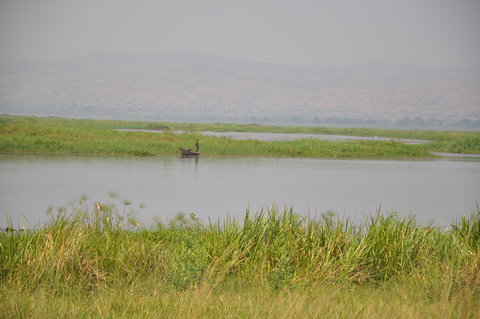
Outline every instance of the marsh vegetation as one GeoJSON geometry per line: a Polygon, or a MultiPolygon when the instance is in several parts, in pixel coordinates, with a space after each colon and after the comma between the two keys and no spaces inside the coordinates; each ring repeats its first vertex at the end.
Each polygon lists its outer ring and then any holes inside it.
{"type": "Polygon", "coordinates": [[[339,129],[312,127],[284,127],[249,125],[169,123],[80,120],[49,118],[0,116],[0,151],[6,153],[88,154],[121,154],[139,156],[178,154],[178,146],[195,145],[195,140],[200,139],[202,156],[226,156],[302,157],[323,158],[377,158],[381,159],[424,158],[433,157],[431,151],[444,152],[480,153],[480,133],[476,132],[395,131],[391,130],[356,129],[339,129]],[[302,139],[293,141],[265,142],[253,140],[238,140],[200,135],[200,133],[207,130],[212,131],[267,132],[326,134],[364,136],[375,136],[431,140],[435,142],[422,145],[408,145],[393,141],[355,141],[333,142],[310,139],[302,139]],[[164,134],[153,134],[145,132],[129,132],[113,130],[119,128],[154,129],[164,130],[164,134]],[[169,132],[179,130],[185,131],[185,134],[173,134],[169,132]]]}
{"type": "Polygon", "coordinates": [[[478,318],[480,303],[480,210],[455,221],[447,228],[417,224],[414,217],[373,214],[360,224],[353,224],[332,214],[315,219],[298,215],[291,209],[280,210],[273,206],[256,214],[247,211],[242,220],[228,219],[203,223],[194,216],[180,215],[166,222],[158,221],[150,226],[141,226],[135,218],[131,202],[114,199],[105,203],[93,203],[82,197],[76,205],[52,211],[51,221],[35,230],[0,232],[0,313],[9,317],[105,317],[134,317],[205,318],[210,317],[243,318],[312,318],[324,316],[370,318],[382,317],[388,312],[399,318],[478,318]]]}

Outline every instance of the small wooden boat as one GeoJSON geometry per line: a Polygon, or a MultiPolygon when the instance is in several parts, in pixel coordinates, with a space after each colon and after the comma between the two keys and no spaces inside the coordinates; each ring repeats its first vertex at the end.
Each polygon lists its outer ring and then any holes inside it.
{"type": "Polygon", "coordinates": [[[190,150],[192,149],[187,150],[182,148],[179,148],[182,156],[185,157],[198,156],[201,154],[198,152],[194,152],[190,150]]]}
{"type": "Polygon", "coordinates": [[[200,155],[199,150],[199,144],[197,139],[196,144],[196,150],[195,152],[190,149],[179,148],[181,153],[182,157],[194,157],[192,156],[198,157],[200,155]]]}

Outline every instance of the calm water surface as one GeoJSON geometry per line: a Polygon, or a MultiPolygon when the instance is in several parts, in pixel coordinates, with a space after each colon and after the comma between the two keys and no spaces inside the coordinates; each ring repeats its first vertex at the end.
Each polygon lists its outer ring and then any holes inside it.
{"type": "Polygon", "coordinates": [[[141,220],[148,223],[155,216],[165,221],[179,213],[194,213],[203,220],[233,216],[242,217],[248,207],[254,212],[272,205],[293,207],[297,213],[316,215],[332,210],[357,222],[380,207],[382,212],[387,213],[396,210],[401,215],[415,214],[420,222],[433,220],[437,224],[447,224],[459,216],[471,213],[480,199],[480,161],[476,160],[392,161],[294,159],[246,158],[213,158],[185,159],[174,157],[150,157],[146,158],[124,157],[77,156],[73,157],[23,156],[0,155],[0,223],[5,226],[7,214],[16,224],[27,219],[32,226],[49,219],[45,212],[49,206],[60,207],[84,194],[93,202],[110,200],[108,194],[114,192],[119,194],[120,198],[132,201],[135,208],[141,203],[147,205],[137,213],[141,220]]]}

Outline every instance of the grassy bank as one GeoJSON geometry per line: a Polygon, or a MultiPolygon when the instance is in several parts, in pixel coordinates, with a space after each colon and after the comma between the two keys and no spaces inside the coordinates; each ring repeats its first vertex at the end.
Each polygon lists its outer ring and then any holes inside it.
{"type": "Polygon", "coordinates": [[[178,155],[178,147],[193,148],[196,139],[200,139],[202,156],[262,156],[285,157],[341,158],[431,158],[429,151],[450,152],[480,153],[480,133],[464,132],[396,131],[361,129],[343,129],[280,127],[249,125],[167,123],[81,120],[24,117],[0,116],[0,152],[7,153],[91,154],[154,155],[178,155]],[[202,130],[221,131],[240,131],[273,132],[329,134],[368,136],[381,136],[397,138],[430,139],[436,142],[423,145],[407,145],[392,141],[360,141],[332,142],[309,139],[281,142],[238,141],[225,138],[207,137],[199,134],[202,130]],[[161,129],[167,132],[160,134],[114,131],[114,128],[161,129]],[[173,130],[184,130],[188,133],[178,135],[167,133],[173,130]]]}
{"type": "Polygon", "coordinates": [[[241,222],[233,220],[203,224],[194,217],[181,216],[167,223],[159,223],[149,227],[139,226],[133,216],[123,216],[124,207],[108,203],[92,205],[83,198],[73,207],[59,210],[48,224],[36,230],[0,232],[0,317],[65,318],[91,317],[135,318],[209,318],[213,317],[232,318],[383,318],[386,313],[395,318],[479,318],[480,296],[480,210],[455,222],[450,229],[442,229],[426,225],[418,225],[413,217],[383,216],[374,214],[361,225],[355,225],[328,215],[319,220],[303,217],[290,210],[279,211],[274,207],[255,215],[247,213],[241,222]]]}

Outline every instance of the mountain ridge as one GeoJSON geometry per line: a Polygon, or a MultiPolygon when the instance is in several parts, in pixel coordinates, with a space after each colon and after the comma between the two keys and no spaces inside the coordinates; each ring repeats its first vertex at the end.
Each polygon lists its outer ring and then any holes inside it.
{"type": "Polygon", "coordinates": [[[104,118],[165,120],[170,121],[224,121],[277,123],[283,122],[306,123],[323,123],[332,119],[356,121],[360,124],[376,123],[411,124],[415,118],[419,125],[439,125],[463,121],[474,126],[480,119],[480,68],[419,66],[376,63],[346,66],[324,65],[283,65],[232,59],[205,54],[185,53],[161,53],[141,54],[111,53],[70,56],[53,60],[0,60],[0,112],[9,113],[104,118]]]}

